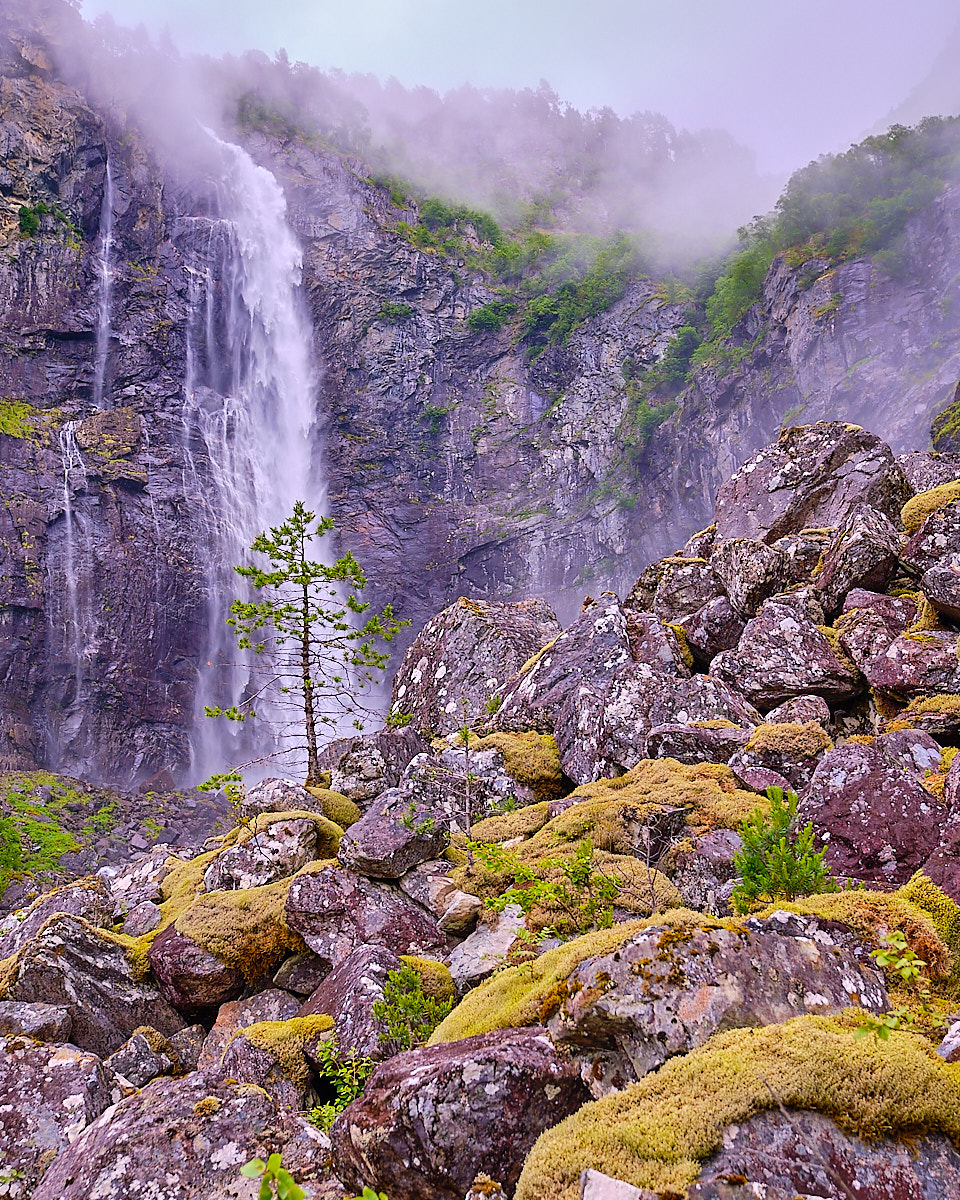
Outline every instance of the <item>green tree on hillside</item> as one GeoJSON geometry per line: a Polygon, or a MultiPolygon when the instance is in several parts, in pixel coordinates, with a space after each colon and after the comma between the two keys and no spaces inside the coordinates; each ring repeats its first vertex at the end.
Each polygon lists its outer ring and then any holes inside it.
{"type": "Polygon", "coordinates": [[[229,708],[206,707],[206,715],[243,721],[256,715],[253,706],[257,699],[271,694],[290,701],[303,734],[307,760],[307,783],[318,780],[318,728],[335,725],[345,714],[353,715],[355,726],[362,728],[356,691],[365,683],[375,681],[389,658],[380,644],[390,642],[405,622],[397,620],[388,604],[380,614],[365,616],[370,604],[357,598],[367,581],[360,565],[349,551],[329,566],[310,558],[311,544],[334,528],[331,518],[319,518],[298,500],[291,515],[279,526],[257,535],[250,550],[268,561],[262,565],[235,566],[236,573],[250,583],[256,597],[233,601],[228,622],[236,635],[238,648],[256,655],[258,680],[251,697],[229,708]]]}

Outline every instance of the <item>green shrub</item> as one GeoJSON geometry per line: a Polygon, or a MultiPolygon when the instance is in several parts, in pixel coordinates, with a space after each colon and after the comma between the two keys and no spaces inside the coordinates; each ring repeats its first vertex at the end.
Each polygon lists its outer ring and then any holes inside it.
{"type": "Polygon", "coordinates": [[[473,332],[497,331],[516,313],[516,305],[511,302],[491,302],[471,312],[467,318],[467,324],[473,332]]]}
{"type": "Polygon", "coordinates": [[[412,307],[408,304],[387,301],[382,304],[378,313],[378,317],[389,321],[398,322],[406,320],[412,316],[414,311],[412,307]]]}
{"type": "Polygon", "coordinates": [[[383,1000],[375,1002],[372,1009],[374,1017],[387,1025],[386,1032],[381,1033],[381,1040],[390,1053],[396,1053],[422,1045],[453,1008],[452,1000],[441,1001],[425,993],[421,976],[411,965],[405,964],[402,968],[388,973],[383,1000]]]}
{"type": "Polygon", "coordinates": [[[840,891],[823,862],[825,850],[814,851],[812,823],[798,830],[797,812],[798,795],[791,791],[785,794],[781,787],[769,787],[766,792],[770,805],[769,818],[758,808],[739,828],[743,848],[734,855],[734,865],[741,877],[732,894],[731,900],[736,911],[742,914],[779,899],[790,901],[799,896],[840,891]]]}
{"type": "Polygon", "coordinates": [[[312,1054],[321,1063],[323,1079],[334,1089],[334,1100],[315,1106],[308,1115],[310,1122],[325,1131],[329,1129],[338,1115],[355,1099],[361,1094],[375,1066],[372,1059],[358,1055],[352,1050],[348,1052],[341,1051],[335,1039],[316,1042],[312,1054]]]}
{"type": "Polygon", "coordinates": [[[35,210],[27,206],[22,206],[19,210],[19,230],[22,235],[27,236],[34,236],[40,231],[40,218],[35,210]]]}

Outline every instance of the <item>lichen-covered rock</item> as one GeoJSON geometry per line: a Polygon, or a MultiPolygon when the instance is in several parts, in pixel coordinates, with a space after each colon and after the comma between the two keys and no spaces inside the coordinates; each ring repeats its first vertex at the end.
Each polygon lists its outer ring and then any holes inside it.
{"type": "Polygon", "coordinates": [[[423,864],[406,874],[400,881],[400,887],[404,892],[438,918],[438,927],[445,933],[459,937],[465,937],[473,931],[483,906],[479,898],[458,888],[449,877],[453,864],[445,860],[434,860],[423,864]]]}
{"type": "Polygon", "coordinates": [[[329,972],[330,964],[310,951],[292,955],[283,962],[273,977],[274,986],[296,996],[308,997],[320,984],[329,972]]]}
{"type": "Polygon", "coordinates": [[[919,577],[934,567],[952,562],[960,557],[960,505],[955,495],[951,502],[940,508],[934,509],[908,539],[901,553],[902,562],[919,577]]]}
{"type": "Polygon", "coordinates": [[[837,875],[890,884],[905,883],[937,847],[939,829],[946,819],[945,807],[915,781],[915,777],[894,763],[879,748],[848,743],[830,750],[820,761],[807,788],[800,797],[799,816],[802,822],[810,821],[826,846],[826,862],[837,875]]]}
{"type": "Polygon", "coordinates": [[[245,820],[252,820],[262,814],[275,813],[307,812],[322,813],[322,805],[305,787],[289,779],[269,777],[259,781],[246,790],[239,807],[239,815],[245,820]]]}
{"type": "Polygon", "coordinates": [[[502,689],[529,658],[562,632],[554,613],[543,600],[533,599],[507,604],[461,598],[426,624],[407,652],[393,682],[391,714],[412,714],[414,727],[436,734],[451,733],[468,722],[472,726],[488,717],[487,701],[502,689]]]}
{"type": "MultiPolygon", "coordinates": [[[[677,622],[693,614],[710,601],[724,594],[723,585],[713,565],[702,560],[673,557],[661,561],[658,581],[652,602],[652,611],[658,620],[667,624],[677,622]]],[[[627,609],[632,607],[629,598],[623,603],[627,609]]]]}
{"type": "Polygon", "coordinates": [[[862,689],[859,672],[842,650],[839,641],[792,606],[777,599],[766,600],[757,616],[748,623],[735,651],[726,651],[716,657],[711,667],[711,676],[726,683],[760,708],[773,707],[793,697],[813,693],[831,702],[849,699],[862,689]]]}
{"type": "Polygon", "coordinates": [[[855,588],[881,591],[896,572],[901,548],[900,536],[888,518],[867,505],[858,504],[848,515],[824,553],[822,562],[814,577],[815,584],[822,598],[823,607],[827,613],[835,613],[846,594],[855,588]]]}
{"type": "Polygon", "coordinates": [[[653,926],[629,938],[615,952],[582,961],[558,990],[556,1010],[545,1022],[552,1038],[588,1054],[591,1048],[617,1051],[621,1084],[656,1069],[671,1056],[688,1052],[723,1028],[769,1024],[807,1013],[827,1015],[856,1004],[874,1012],[884,1011],[889,1003],[883,980],[864,952],[814,919],[779,913],[767,920],[749,919],[739,931],[708,925],[653,926]]]}
{"type": "MultiPolygon", "coordinates": [[[[944,446],[945,452],[937,452],[913,451],[897,456],[897,462],[903,472],[912,493],[923,493],[933,488],[960,478],[960,454],[956,453],[953,448],[944,446]]],[[[938,442],[935,419],[931,427],[934,442],[938,442]]]]}
{"type": "Polygon", "coordinates": [[[690,616],[679,622],[696,663],[707,668],[716,655],[722,651],[735,647],[743,633],[746,622],[734,612],[728,598],[724,596],[710,601],[690,616]]]}
{"type": "Polygon", "coordinates": [[[879,655],[883,654],[895,639],[907,630],[917,617],[917,604],[908,597],[893,597],[854,588],[847,596],[843,608],[843,614],[835,621],[842,645],[861,672],[879,655]]]}
{"type": "Polygon", "coordinates": [[[146,900],[136,905],[127,913],[122,926],[122,933],[133,938],[138,938],[158,928],[162,919],[162,913],[159,905],[152,901],[146,900]]]}
{"type": "Polygon", "coordinates": [[[394,1200],[461,1200],[482,1167],[494,1164],[508,1193],[513,1190],[527,1152],[542,1131],[578,1108],[589,1097],[575,1065],[556,1050],[543,1030],[537,1027],[485,1035],[450,1044],[426,1047],[400,1054],[377,1067],[364,1092],[338,1119],[331,1132],[334,1167],[338,1177],[357,1192],[371,1182],[394,1200]]]}
{"type": "Polygon", "coordinates": [[[703,762],[726,763],[737,750],[745,746],[750,739],[752,727],[743,728],[728,721],[718,720],[714,722],[683,724],[667,724],[654,727],[646,736],[644,744],[644,756],[651,758],[671,758],[683,763],[692,764],[703,762]]]}
{"type": "Polygon", "coordinates": [[[335,967],[298,1011],[297,1015],[302,1017],[324,1014],[333,1019],[338,1047],[341,1051],[379,1059],[384,1056],[384,1044],[388,1040],[386,1023],[373,1015],[373,1006],[384,999],[384,991],[389,972],[401,970],[403,963],[399,957],[383,947],[373,946],[360,946],[335,967]]]}
{"type": "Polygon", "coordinates": [[[379,944],[397,954],[429,954],[445,948],[445,940],[433,919],[399,890],[338,867],[326,867],[321,870],[301,874],[293,882],[286,901],[285,917],[288,924],[316,954],[333,965],[342,961],[359,945],[379,944]]]}
{"type": "Polygon", "coordinates": [[[769,543],[806,528],[839,527],[858,504],[866,504],[896,522],[908,493],[906,482],[887,444],[859,427],[833,421],[785,429],[778,441],[748,460],[719,490],[716,505],[717,538],[753,537],[769,543]]]}
{"type": "Polygon", "coordinates": [[[97,1056],[70,1045],[42,1045],[27,1037],[0,1037],[0,1146],[3,1154],[1,1172],[5,1194],[11,1198],[30,1197],[47,1168],[65,1148],[75,1141],[85,1128],[122,1095],[116,1081],[97,1056]]]}
{"type": "Polygon", "coordinates": [[[727,829],[716,829],[691,838],[688,845],[682,844],[672,855],[671,879],[687,907],[717,916],[728,915],[730,911],[730,898],[736,881],[739,877],[733,862],[734,856],[743,846],[738,832],[727,829]]]}
{"type": "Polygon", "coordinates": [[[885,733],[875,738],[872,746],[885,755],[892,763],[912,776],[916,781],[920,782],[931,773],[939,771],[942,757],[941,746],[927,733],[918,729],[909,729],[885,733]]]}
{"type": "Polygon", "coordinates": [[[743,618],[753,617],[763,601],[779,591],[786,581],[785,561],[781,552],[756,538],[741,537],[717,540],[711,555],[711,563],[719,576],[734,611],[743,618]]]}
{"type": "Polygon", "coordinates": [[[224,1003],[218,1010],[216,1020],[203,1041],[198,1057],[198,1069],[211,1076],[220,1069],[223,1054],[233,1037],[242,1029],[258,1023],[286,1021],[297,1015],[299,1007],[297,999],[279,988],[268,988],[248,998],[224,1003]]]}
{"type": "Polygon", "coordinates": [[[825,753],[833,747],[833,741],[818,723],[810,722],[804,724],[781,722],[762,724],[753,730],[747,743],[733,754],[728,763],[735,774],[753,787],[749,777],[750,771],[758,768],[773,771],[785,779],[791,789],[799,791],[809,783],[818,763],[825,753]]]}
{"type": "Polygon", "coordinates": [[[775,541],[772,546],[783,555],[784,586],[789,587],[793,585],[810,583],[814,572],[832,539],[833,531],[828,529],[804,529],[798,533],[788,535],[775,541]]]}
{"type": "Polygon", "coordinates": [[[70,1010],[65,1006],[40,1002],[32,1003],[5,1000],[0,1002],[0,1036],[23,1036],[46,1042],[65,1043],[69,1041],[72,1025],[70,1010]]]}
{"type": "Polygon", "coordinates": [[[113,1053],[139,1026],[150,1025],[166,1036],[173,1033],[185,1024],[149,980],[141,979],[123,947],[77,916],[55,915],[21,949],[8,977],[4,998],[14,1001],[50,1003],[67,1007],[72,1019],[71,1039],[75,1045],[103,1056],[113,1053]]]}
{"type": "Polygon", "coordinates": [[[478,922],[476,930],[450,952],[447,962],[457,993],[462,994],[488,977],[505,964],[508,955],[521,931],[525,929],[525,920],[519,905],[508,905],[501,913],[484,913],[484,919],[478,922]]]}
{"type": "Polygon", "coordinates": [[[125,867],[103,869],[100,874],[109,889],[116,905],[116,915],[126,915],[143,903],[158,903],[161,898],[161,885],[177,860],[171,857],[171,850],[167,845],[154,848],[137,860],[125,867]]]}
{"type": "Polygon", "coordinates": [[[679,624],[667,625],[652,613],[632,612],[625,605],[631,657],[636,663],[647,663],[659,672],[688,678],[692,665],[692,655],[686,643],[686,638],[679,624]]]}
{"type": "Polygon", "coordinates": [[[411,725],[396,729],[386,728],[375,733],[338,739],[327,744],[319,753],[319,764],[321,771],[330,771],[330,788],[354,801],[362,809],[383,792],[398,785],[410,761],[419,754],[429,752],[429,745],[411,725]]]}
{"type": "Polygon", "coordinates": [[[960,815],[954,807],[949,819],[939,829],[936,847],[921,867],[922,873],[940,888],[956,903],[960,904],[960,815]]]}
{"type": "Polygon", "coordinates": [[[160,1078],[121,1102],[92,1124],[54,1161],[32,1200],[126,1200],[135,1196],[174,1197],[178,1200],[233,1200],[256,1192],[239,1178],[240,1168],[253,1158],[281,1153],[284,1167],[306,1188],[328,1176],[323,1165],[326,1138],[296,1114],[283,1111],[261,1088],[230,1081],[213,1081],[196,1072],[181,1079],[160,1078]]]}
{"type": "Polygon", "coordinates": [[[871,686],[891,697],[900,700],[927,696],[932,692],[953,693],[960,691],[960,659],[958,655],[958,636],[956,632],[937,629],[926,629],[899,635],[882,650],[878,648],[866,658],[861,669],[864,676],[871,686]]]}
{"type": "Polygon", "coordinates": [[[172,1055],[166,1052],[159,1038],[146,1036],[145,1032],[137,1031],[116,1051],[104,1061],[104,1067],[136,1088],[141,1088],[157,1076],[173,1074],[179,1064],[172,1055]]]}
{"type": "Polygon", "coordinates": [[[266,822],[263,815],[243,840],[222,850],[207,868],[203,878],[206,891],[239,890],[266,885],[291,876],[310,861],[335,855],[339,838],[332,828],[321,830],[315,821],[301,816],[266,822]]]}
{"type": "Polygon", "coordinates": [[[42,895],[27,908],[8,915],[0,925],[0,960],[16,953],[36,935],[50,918],[57,914],[76,915],[95,928],[108,928],[113,922],[114,904],[110,891],[100,879],[84,879],[42,895]]]}
{"type": "Polygon", "coordinates": [[[327,1015],[312,1015],[279,1021],[260,1022],[243,1028],[230,1039],[222,1055],[220,1070],[226,1078],[263,1089],[285,1109],[303,1110],[310,1084],[311,1068],[306,1051],[307,1042],[321,1040],[328,1042],[334,1036],[333,1021],[327,1015]]]}
{"type": "Polygon", "coordinates": [[[940,613],[952,621],[960,621],[960,564],[952,563],[943,563],[933,566],[924,573],[921,582],[921,589],[932,606],[940,613]]]}
{"type": "Polygon", "coordinates": [[[821,696],[805,696],[793,697],[768,712],[765,717],[766,724],[787,723],[803,724],[809,722],[815,722],[825,729],[829,727],[831,716],[830,707],[821,696]]]}

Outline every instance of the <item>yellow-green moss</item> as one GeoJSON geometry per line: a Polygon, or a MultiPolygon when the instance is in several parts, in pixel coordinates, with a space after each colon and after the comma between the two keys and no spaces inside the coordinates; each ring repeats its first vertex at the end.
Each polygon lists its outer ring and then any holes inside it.
{"type": "Polygon", "coordinates": [[[455,996],[455,988],[449,969],[442,963],[435,960],[412,956],[400,955],[401,960],[420,976],[422,989],[425,995],[442,1003],[453,1000],[455,996]]]}
{"type": "Polygon", "coordinates": [[[953,721],[960,727],[960,695],[943,693],[938,695],[911,700],[897,715],[895,719],[888,721],[886,731],[890,732],[896,729],[913,729],[919,718],[927,714],[937,714],[953,721]]]}
{"type": "Polygon", "coordinates": [[[527,963],[502,970],[468,993],[460,1003],[436,1029],[428,1044],[445,1043],[496,1030],[537,1024],[541,1019],[544,1003],[563,985],[579,964],[588,959],[613,953],[634,935],[653,925],[671,927],[740,928],[735,920],[721,920],[686,909],[675,909],[651,918],[626,922],[573,939],[527,963]]]}
{"type": "Polygon", "coordinates": [[[960,480],[955,480],[937,486],[927,491],[918,494],[908,500],[901,510],[901,521],[908,535],[916,533],[931,514],[943,509],[960,498],[960,480]]]}
{"type": "Polygon", "coordinates": [[[326,788],[307,786],[306,790],[320,801],[324,816],[342,829],[346,829],[360,819],[362,815],[361,811],[354,801],[342,794],[326,788]]]}
{"type": "Polygon", "coordinates": [[[538,802],[547,802],[563,797],[570,789],[561,767],[558,747],[552,735],[533,732],[516,733],[508,732],[496,732],[482,738],[471,737],[469,744],[471,750],[497,749],[503,755],[505,772],[518,783],[532,790],[538,802]]]}
{"type": "Polygon", "coordinates": [[[844,648],[840,639],[842,633],[835,626],[817,626],[820,633],[825,637],[834,656],[843,668],[855,675],[859,674],[857,667],[844,648]]]}
{"type": "Polygon", "coordinates": [[[219,1098],[212,1096],[208,1096],[196,1103],[193,1108],[193,1113],[198,1116],[208,1116],[216,1114],[223,1107],[223,1103],[219,1098]]]}
{"type": "Polygon", "coordinates": [[[671,623],[666,626],[674,633],[682,660],[688,669],[692,670],[694,666],[694,657],[687,636],[686,631],[681,624],[671,623]]]}
{"type": "Polygon", "coordinates": [[[327,1014],[292,1018],[284,1021],[269,1021],[259,1022],[242,1029],[234,1037],[242,1035],[250,1044],[271,1054],[281,1074],[303,1089],[308,1080],[309,1070],[304,1051],[305,1042],[334,1029],[334,1022],[327,1014]]]}
{"type": "Polygon", "coordinates": [[[849,744],[856,745],[869,746],[873,744],[876,739],[875,735],[855,734],[844,739],[843,744],[847,745],[849,744]]]}
{"type": "Polygon", "coordinates": [[[554,638],[528,659],[520,668],[518,675],[523,675],[533,668],[548,651],[555,645],[557,638],[554,638]]]}
{"type": "Polygon", "coordinates": [[[847,925],[869,944],[876,946],[890,930],[899,929],[915,953],[927,963],[930,979],[945,980],[950,977],[960,945],[960,909],[925,877],[918,874],[901,888],[889,893],[863,890],[855,890],[801,897],[789,902],[781,900],[757,915],[765,916],[778,909],[839,921],[847,925]]]}
{"type": "Polygon", "coordinates": [[[761,725],[756,727],[751,735],[746,747],[748,751],[769,751],[795,758],[814,758],[833,748],[833,741],[817,722],[812,721],[804,723],[787,722],[761,725]]]}
{"type": "Polygon", "coordinates": [[[914,636],[940,628],[940,615],[924,594],[920,593],[917,615],[905,632],[905,636],[914,636]]]}
{"type": "Polygon", "coordinates": [[[939,449],[941,442],[951,445],[960,433],[960,400],[955,400],[936,416],[931,423],[931,440],[935,451],[939,449]]]}
{"type": "Polygon", "coordinates": [[[724,1129],[776,1105],[769,1083],[785,1107],[819,1112],[833,1119],[844,1130],[868,1139],[939,1131],[960,1144],[960,1073],[937,1056],[932,1047],[906,1033],[892,1033],[888,1042],[854,1038],[855,1020],[806,1016],[778,1025],[721,1033],[690,1054],[670,1060],[658,1071],[618,1093],[589,1104],[541,1136],[526,1160],[515,1194],[516,1200],[577,1200],[581,1171],[590,1167],[641,1188],[684,1195],[700,1173],[700,1163],[721,1145],[724,1129]]]}
{"type": "Polygon", "coordinates": [[[515,810],[487,818],[473,826],[472,833],[474,840],[486,843],[504,842],[518,838],[526,838],[542,829],[549,819],[547,802],[526,806],[515,810]]]}

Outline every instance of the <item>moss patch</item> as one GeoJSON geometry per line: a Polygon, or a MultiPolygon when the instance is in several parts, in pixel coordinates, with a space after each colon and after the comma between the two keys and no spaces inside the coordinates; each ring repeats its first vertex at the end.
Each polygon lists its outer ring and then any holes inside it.
{"type": "Polygon", "coordinates": [[[343,829],[347,828],[358,821],[362,815],[361,811],[354,801],[338,792],[333,791],[328,788],[311,786],[306,786],[306,790],[320,802],[323,814],[327,819],[343,829]]]}
{"type": "Polygon", "coordinates": [[[412,956],[400,955],[400,959],[420,976],[422,990],[425,995],[442,1003],[453,1000],[455,996],[455,988],[449,969],[439,961],[412,956]]]}
{"type": "Polygon", "coordinates": [[[577,1200],[581,1171],[590,1167],[641,1188],[684,1195],[699,1173],[701,1163],[721,1145],[724,1129],[776,1105],[765,1081],[772,1083],[785,1107],[822,1112],[846,1131],[868,1139],[940,1131],[960,1144],[960,1074],[917,1038],[896,1032],[883,1044],[871,1038],[854,1040],[854,1021],[805,1016],[765,1028],[737,1030],[715,1036],[697,1050],[668,1062],[658,1071],[617,1094],[589,1104],[540,1137],[527,1159],[515,1195],[517,1200],[577,1200]]]}
{"type": "Polygon", "coordinates": [[[960,480],[955,480],[918,494],[908,500],[901,510],[901,520],[907,534],[915,534],[931,514],[943,509],[960,498],[960,480]]]}
{"type": "Polygon", "coordinates": [[[912,700],[885,727],[887,732],[924,726],[921,718],[928,716],[941,719],[937,724],[954,726],[960,730],[960,695],[946,693],[912,700]]]}
{"type": "Polygon", "coordinates": [[[784,722],[784,723],[764,724],[755,728],[746,746],[746,750],[761,752],[768,751],[793,758],[815,758],[834,747],[833,741],[817,722],[796,723],[784,722]]]}
{"type": "Polygon", "coordinates": [[[280,1021],[258,1022],[239,1031],[231,1040],[242,1034],[250,1044],[270,1054],[274,1059],[281,1074],[292,1081],[301,1089],[305,1087],[309,1076],[309,1070],[304,1051],[305,1043],[323,1033],[333,1030],[334,1022],[328,1015],[312,1015],[280,1021]]]}
{"type": "Polygon", "coordinates": [[[558,748],[553,735],[533,732],[520,733],[498,732],[482,738],[470,738],[470,750],[496,749],[503,754],[505,772],[518,783],[532,790],[538,802],[548,802],[560,798],[569,792],[570,786],[562,770],[558,748]]]}

